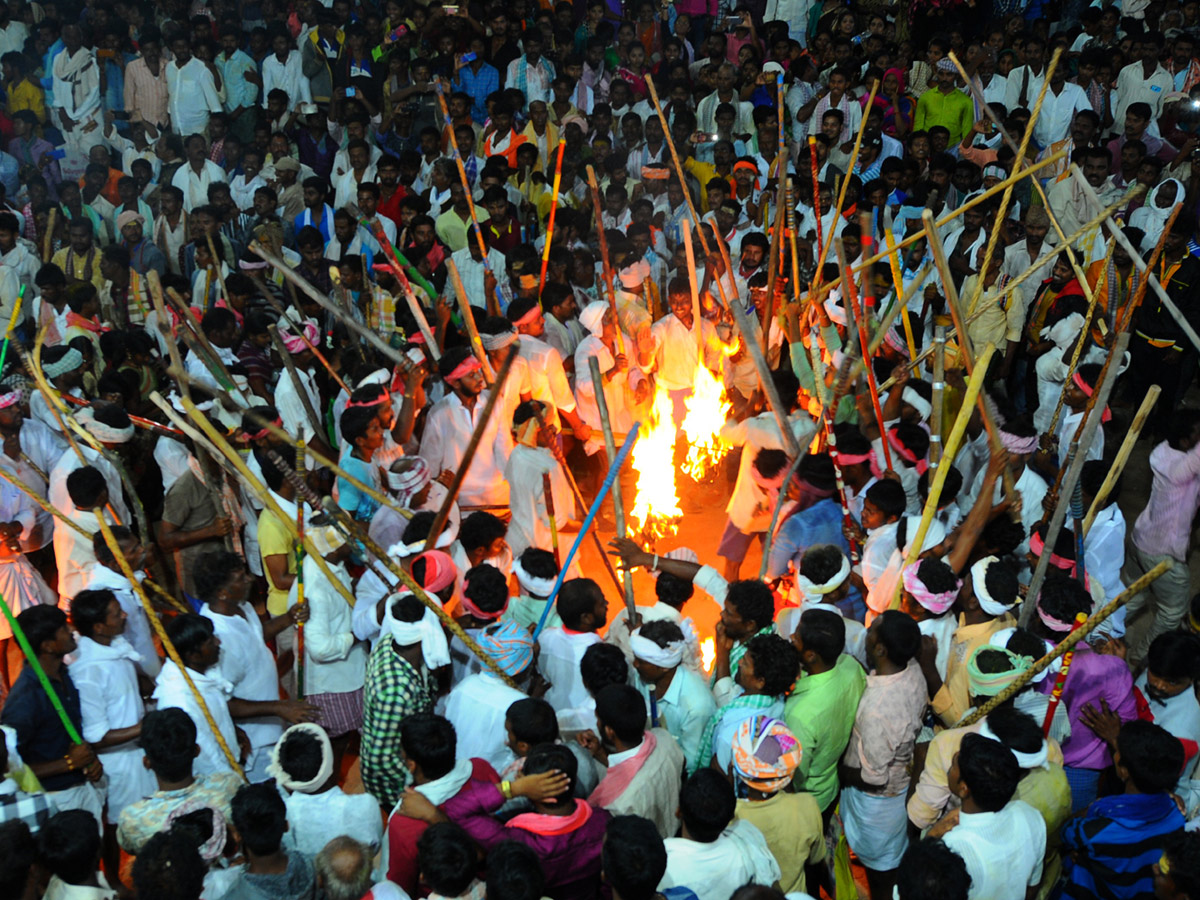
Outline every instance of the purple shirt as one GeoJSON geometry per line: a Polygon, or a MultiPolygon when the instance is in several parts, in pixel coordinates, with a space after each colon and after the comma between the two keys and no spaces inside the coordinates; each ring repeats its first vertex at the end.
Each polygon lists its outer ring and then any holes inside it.
{"type": "Polygon", "coordinates": [[[464,828],[481,847],[488,850],[505,841],[515,840],[525,844],[537,853],[546,877],[546,893],[554,900],[595,900],[600,894],[600,861],[603,838],[611,815],[602,808],[593,808],[590,817],[574,830],[560,834],[544,835],[517,827],[508,827],[495,818],[494,813],[506,802],[497,785],[471,780],[460,792],[442,805],[443,812],[454,822],[464,828]]]}
{"type": "Polygon", "coordinates": [[[1175,450],[1165,440],[1152,450],[1149,460],[1153,478],[1150,497],[1147,505],[1135,521],[1132,537],[1134,545],[1147,554],[1165,554],[1185,564],[1193,520],[1200,505],[1200,443],[1188,451],[1175,450]]]}
{"type": "MultiPolygon", "coordinates": [[[[1105,700],[1111,710],[1117,713],[1123,723],[1137,718],[1132,676],[1125,662],[1120,657],[1096,653],[1085,643],[1081,642],[1076,647],[1062,693],[1062,702],[1067,708],[1071,726],[1071,735],[1062,745],[1064,765],[1068,767],[1101,770],[1110,765],[1112,760],[1107,744],[1086,725],[1081,718],[1084,707],[1090,704],[1098,711],[1102,711],[1101,698],[1105,700]]],[[[1047,695],[1052,693],[1055,677],[1048,677],[1041,682],[1038,690],[1047,695]]]]}

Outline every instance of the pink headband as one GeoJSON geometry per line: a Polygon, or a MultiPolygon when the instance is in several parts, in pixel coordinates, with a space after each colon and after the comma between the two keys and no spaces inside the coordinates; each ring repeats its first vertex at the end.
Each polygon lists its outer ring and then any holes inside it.
{"type": "Polygon", "coordinates": [[[1059,633],[1067,633],[1073,630],[1073,624],[1064,622],[1049,615],[1039,603],[1036,609],[1039,618],[1049,630],[1059,633]]]}
{"type": "Polygon", "coordinates": [[[16,404],[20,401],[22,394],[21,390],[17,390],[6,394],[0,395],[0,409],[7,408],[16,404]]]}
{"type": "Polygon", "coordinates": [[[901,441],[897,435],[895,427],[888,430],[887,435],[889,445],[895,450],[900,457],[913,465],[916,469],[918,475],[924,475],[928,468],[928,464],[925,459],[920,458],[901,441]]]}
{"type": "MultiPolygon", "coordinates": [[[[1063,570],[1069,574],[1074,575],[1076,567],[1075,561],[1051,552],[1049,555],[1050,562],[1057,568],[1063,570]]],[[[1044,538],[1035,531],[1030,537],[1029,544],[1031,553],[1040,557],[1043,553],[1045,546],[1044,538]]]]}
{"type": "MultiPolygon", "coordinates": [[[[246,433],[246,438],[251,441],[263,439],[271,433],[269,427],[265,425],[259,430],[252,433],[246,433]]],[[[277,428],[282,428],[282,419],[278,417],[270,424],[277,428]]]]}
{"type": "Polygon", "coordinates": [[[419,560],[425,560],[425,571],[423,588],[427,591],[435,593],[444,589],[454,582],[457,572],[457,568],[452,559],[446,552],[439,550],[431,550],[420,554],[413,559],[413,565],[419,560]]]}
{"type": "Polygon", "coordinates": [[[512,323],[514,327],[518,327],[532,323],[536,318],[540,310],[538,306],[534,305],[522,316],[518,319],[513,321],[512,323]]]}
{"type": "Polygon", "coordinates": [[[874,477],[878,478],[882,478],[882,471],[879,467],[876,457],[873,450],[867,453],[861,454],[849,454],[839,451],[836,456],[836,461],[839,466],[860,464],[864,462],[869,462],[871,471],[874,477]]]}
{"type": "Polygon", "coordinates": [[[473,372],[483,368],[477,358],[473,356],[469,356],[445,377],[447,381],[460,379],[473,372]]]}
{"type": "Polygon", "coordinates": [[[946,612],[952,605],[957,597],[962,584],[961,580],[956,579],[956,585],[953,590],[940,593],[930,592],[921,579],[918,571],[921,564],[921,559],[905,568],[903,572],[903,582],[905,590],[923,607],[936,615],[940,615],[946,612]]]}
{"type": "Polygon", "coordinates": [[[351,401],[347,404],[347,408],[369,408],[390,403],[390,394],[385,390],[377,399],[373,400],[351,401]]]}
{"type": "Polygon", "coordinates": [[[479,608],[471,599],[468,594],[468,590],[469,580],[464,580],[462,587],[461,600],[462,606],[473,616],[478,619],[488,621],[493,621],[499,619],[508,608],[508,598],[506,598],[504,605],[501,609],[493,612],[487,612],[479,608]]]}
{"type": "Polygon", "coordinates": [[[1039,442],[1037,436],[1022,437],[1008,433],[1001,428],[999,432],[1000,441],[1005,450],[1013,454],[1028,455],[1037,451],[1039,442]]]}
{"type": "MultiPolygon", "coordinates": [[[[1087,384],[1078,371],[1073,373],[1072,379],[1075,385],[1088,397],[1092,397],[1094,390],[1091,386],[1087,384]]],[[[1111,419],[1111,411],[1106,405],[1101,414],[1101,423],[1108,423],[1111,419]]]]}
{"type": "Polygon", "coordinates": [[[286,350],[291,354],[297,354],[315,346],[319,338],[319,331],[313,323],[307,321],[300,336],[281,330],[280,337],[286,350]]]}

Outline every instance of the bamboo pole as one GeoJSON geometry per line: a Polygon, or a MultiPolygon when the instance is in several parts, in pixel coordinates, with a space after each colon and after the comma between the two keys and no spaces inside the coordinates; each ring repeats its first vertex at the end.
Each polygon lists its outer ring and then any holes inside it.
{"type": "Polygon", "coordinates": [[[286,349],[277,325],[272,322],[268,329],[273,346],[285,365],[286,373],[292,382],[314,432],[314,436],[320,437],[323,433],[323,423],[319,414],[313,406],[312,400],[300,376],[291,353],[286,349]]]}
{"type": "MultiPolygon", "coordinates": [[[[782,231],[784,219],[788,180],[783,122],[786,111],[782,73],[777,73],[777,113],[780,126],[776,173],[776,206],[773,229],[768,230],[769,238],[767,297],[761,315],[761,323],[765,353],[769,333],[768,324],[773,316],[775,304],[775,289],[780,263],[781,250],[783,238],[782,231]]],[[[763,224],[766,225],[765,215],[762,215],[763,224]]],[[[764,214],[766,204],[764,200],[764,214]]]]}
{"type": "MultiPolygon", "coordinates": [[[[944,465],[940,465],[930,485],[921,520],[917,530],[910,540],[909,548],[904,561],[905,568],[917,560],[922,551],[922,546],[933,518],[936,513],[940,496],[958,450],[974,407],[982,389],[988,366],[995,351],[995,344],[988,343],[980,356],[981,364],[971,376],[963,402],[947,441],[943,457],[944,465]]],[[[898,609],[904,584],[900,578],[896,586],[896,592],[890,604],[890,609],[898,609]]]]}
{"type": "Polygon", "coordinates": [[[57,206],[52,206],[48,212],[47,227],[43,240],[42,251],[42,260],[43,264],[47,264],[51,262],[53,257],[53,242],[54,234],[57,223],[57,218],[58,210],[57,206]]]}
{"type": "MultiPolygon", "coordinates": [[[[817,256],[813,259],[823,258],[826,244],[823,237],[823,227],[821,209],[819,170],[819,163],[817,157],[815,136],[810,135],[808,139],[810,154],[810,163],[812,186],[812,195],[817,243],[817,256]]],[[[792,221],[793,210],[789,201],[789,221],[792,221]]],[[[793,279],[797,277],[794,272],[793,279]]],[[[794,223],[789,228],[794,228],[794,223]]]]}
{"type": "MultiPolygon", "coordinates": [[[[549,259],[561,184],[561,172],[565,147],[565,139],[560,138],[558,146],[558,154],[552,186],[552,204],[549,212],[548,223],[543,250],[538,284],[539,292],[544,288],[549,259]]],[[[595,177],[589,165],[589,178],[595,177]]],[[[598,221],[598,227],[602,227],[598,221]]]]}
{"type": "Polygon", "coordinates": [[[694,248],[691,236],[691,223],[685,219],[682,223],[682,234],[685,251],[689,284],[692,301],[693,325],[692,330],[696,339],[699,362],[703,365],[704,353],[704,344],[698,286],[696,276],[694,248]]]}
{"type": "MultiPolygon", "coordinates": [[[[1081,472],[1089,448],[1102,417],[1096,409],[1103,409],[1115,384],[1118,366],[1109,365],[1112,360],[1122,358],[1131,337],[1127,331],[1120,332],[1107,360],[1100,380],[1093,392],[1080,424],[1070,444],[1065,464],[1060,467],[1060,482],[1054,487],[1061,490],[1061,495],[1055,495],[1056,502],[1053,514],[1048,524],[1045,539],[1047,550],[1039,558],[1020,612],[1020,623],[1022,627],[1027,625],[1034,611],[1037,596],[1045,577],[1055,543],[1064,522],[1072,492],[1081,472]]],[[[1077,565],[1082,564],[1082,560],[1077,560],[1077,565]]]]}
{"type": "MultiPolygon", "coordinates": [[[[224,273],[222,266],[223,257],[218,255],[212,234],[206,231],[205,235],[213,265],[217,272],[221,294],[228,301],[229,296],[224,273]]],[[[205,297],[206,306],[209,298],[205,297]]]]}
{"type": "Polygon", "coordinates": [[[91,539],[91,533],[57,509],[19,478],[5,467],[0,467],[0,478],[18,489],[33,501],[43,510],[51,515],[82,536],[91,539]]]}
{"type": "Polygon", "coordinates": [[[935,469],[939,466],[942,456],[942,434],[944,414],[945,359],[946,328],[948,317],[943,315],[934,317],[934,357],[932,391],[932,403],[930,445],[930,468],[935,469]]]}
{"type": "Polygon", "coordinates": [[[486,379],[489,384],[493,383],[496,378],[495,372],[492,368],[483,347],[457,265],[452,258],[447,257],[447,267],[458,298],[460,314],[473,351],[483,370],[486,379]]]}
{"type": "MultiPolygon", "coordinates": [[[[843,302],[847,309],[848,321],[855,321],[859,337],[861,352],[865,353],[869,346],[866,323],[867,310],[864,304],[860,314],[851,316],[851,312],[856,309],[858,301],[853,279],[845,277],[849,271],[842,242],[837,238],[835,250],[838,261],[839,270],[844,273],[843,302]]],[[[881,438],[887,469],[894,469],[890,445],[874,372],[869,356],[864,356],[864,369],[869,393],[881,438]]]]}
{"type": "MultiPolygon", "coordinates": [[[[594,355],[589,358],[589,367],[605,440],[606,452],[610,459],[615,457],[616,447],[604,390],[603,376],[600,371],[598,358],[594,355]]],[[[627,535],[627,527],[625,510],[618,472],[612,486],[617,536],[624,539],[627,535]]],[[[623,574],[624,596],[629,622],[634,622],[636,617],[636,606],[631,572],[625,567],[623,574]]]]}
{"type": "Polygon", "coordinates": [[[167,634],[145,590],[122,553],[118,542],[100,510],[96,515],[101,532],[123,575],[131,584],[134,593],[141,603],[153,628],[172,662],[176,664],[194,697],[198,707],[212,731],[217,743],[233,771],[245,781],[245,773],[214,719],[206,701],[197,688],[188,669],[167,634]]]}
{"type": "Polygon", "coordinates": [[[1005,703],[1030,684],[1032,680],[1066,652],[1074,647],[1122,606],[1139,594],[1170,569],[1172,564],[1170,560],[1164,560],[1129,586],[1121,593],[1094,613],[1081,625],[1075,628],[1061,641],[1028,669],[1022,672],[1017,679],[960,722],[957,727],[964,727],[974,724],[1005,703]]]}
{"type": "Polygon", "coordinates": [[[543,496],[549,522],[552,548],[556,566],[561,566],[561,559],[553,493],[550,473],[546,472],[543,476],[543,496]]]}
{"type": "Polygon", "coordinates": [[[514,362],[518,355],[519,341],[510,347],[510,352],[498,372],[496,381],[490,390],[483,409],[475,425],[470,439],[463,453],[460,463],[455,467],[454,476],[441,506],[430,529],[425,546],[426,551],[434,549],[438,538],[449,517],[450,509],[458,494],[482,438],[483,432],[488,426],[499,397],[502,392],[514,362]]]}
{"type": "Polygon", "coordinates": [[[1094,498],[1083,521],[1083,533],[1086,538],[1097,514],[1115,486],[1125,467],[1142,429],[1162,390],[1160,385],[1151,385],[1146,394],[1100,488],[1094,498]]]}
{"type": "MultiPolygon", "coordinates": [[[[199,357],[203,356],[205,366],[222,388],[230,392],[236,392],[242,396],[244,402],[249,406],[249,400],[236,384],[224,363],[205,335],[199,322],[192,311],[173,289],[168,289],[165,293],[167,299],[179,312],[180,317],[190,331],[199,348],[193,348],[199,357]]],[[[150,281],[151,290],[154,291],[155,280],[150,281]]],[[[185,340],[189,340],[184,331],[185,340]]]]}
{"type": "MultiPolygon", "coordinates": [[[[1165,290],[1146,262],[1128,240],[1119,226],[1107,215],[1105,219],[1114,237],[1130,256],[1135,266],[1144,276],[1150,287],[1195,348],[1200,351],[1200,336],[1165,290]]],[[[1099,198],[1083,176],[1077,165],[1072,163],[1071,171],[1081,189],[1096,208],[1103,208],[1099,198]]],[[[1173,216],[1177,214],[1182,204],[1176,206],[1173,216]]]]}
{"type": "MultiPolygon", "coordinates": [[[[126,413],[133,425],[144,430],[153,432],[159,435],[179,439],[183,438],[184,434],[179,430],[147,418],[126,413]]],[[[81,398],[64,394],[62,398],[68,405],[84,408],[91,408],[95,404],[81,398]]]]}
{"type": "MultiPolygon", "coordinates": [[[[598,247],[601,258],[603,279],[607,288],[608,303],[616,326],[616,345],[618,354],[625,354],[624,344],[615,297],[614,277],[607,244],[607,238],[602,219],[602,203],[593,167],[589,164],[586,169],[588,183],[593,203],[593,212],[597,233],[598,247]]],[[[688,227],[688,222],[684,220],[684,227],[688,227]]]]}

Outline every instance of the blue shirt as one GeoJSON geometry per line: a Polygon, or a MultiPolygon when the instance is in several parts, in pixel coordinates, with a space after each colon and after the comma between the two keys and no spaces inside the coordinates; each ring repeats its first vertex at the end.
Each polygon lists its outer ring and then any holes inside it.
{"type": "Polygon", "coordinates": [[[333,209],[326,203],[323,208],[323,213],[320,220],[313,219],[311,210],[306,207],[294,220],[293,225],[294,233],[298,235],[302,228],[310,225],[318,229],[327,244],[333,235],[333,209]]]}
{"type": "MultiPolygon", "coordinates": [[[[16,730],[18,751],[27,764],[41,763],[64,759],[72,743],[59,717],[31,667],[26,663],[10,692],[0,713],[0,723],[16,730]]],[[[83,730],[79,692],[73,683],[68,666],[61,667],[59,680],[49,679],[77,733],[83,730]]],[[[42,787],[48,791],[60,791],[82,784],[86,778],[80,770],[41,778],[42,787]]]]}
{"type": "Polygon", "coordinates": [[[217,55],[216,62],[221,74],[226,96],[224,105],[226,112],[243,107],[255,107],[257,103],[258,86],[246,80],[246,73],[257,74],[257,67],[253,59],[239,48],[227,59],[223,53],[217,55]]]}
{"type": "Polygon", "coordinates": [[[476,74],[471,65],[464,66],[458,73],[459,81],[458,89],[470,96],[472,100],[471,116],[474,121],[482,123],[487,120],[486,98],[492,93],[499,90],[499,74],[497,69],[485,61],[476,74]]]}
{"type": "Polygon", "coordinates": [[[849,548],[842,530],[843,515],[839,501],[832,498],[824,498],[788,518],[782,525],[776,538],[771,547],[767,576],[773,580],[787,573],[790,560],[798,571],[803,553],[808,547],[819,544],[833,544],[849,555],[849,548]]]}

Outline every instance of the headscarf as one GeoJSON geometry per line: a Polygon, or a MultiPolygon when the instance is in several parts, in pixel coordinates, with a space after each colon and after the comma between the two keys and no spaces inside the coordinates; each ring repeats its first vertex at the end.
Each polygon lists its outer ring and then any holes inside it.
{"type": "Polygon", "coordinates": [[[997,695],[1033,665],[1034,661],[1031,657],[1019,655],[1005,648],[994,647],[986,644],[976,649],[968,662],[967,669],[970,695],[978,697],[982,696],[991,697],[997,695]],[[978,667],[979,656],[982,652],[1005,654],[1011,666],[1005,671],[984,673],[978,667]]]}
{"type": "Polygon", "coordinates": [[[290,354],[295,355],[317,345],[320,337],[319,331],[316,325],[310,321],[306,321],[300,334],[294,333],[295,324],[290,325],[288,330],[280,329],[279,334],[285,349],[290,354]]]}
{"type": "Polygon", "coordinates": [[[506,622],[486,627],[478,636],[477,641],[481,650],[495,661],[504,672],[511,677],[522,673],[533,662],[533,640],[529,631],[513,622],[506,622]]]}
{"type": "Polygon", "coordinates": [[[413,565],[422,560],[426,563],[422,586],[426,592],[435,593],[443,590],[455,581],[457,574],[457,567],[450,555],[441,550],[435,549],[418,554],[413,560],[413,565]]]}
{"type": "MultiPolygon", "coordinates": [[[[1015,626],[995,631],[989,639],[989,646],[1000,648],[1006,648],[1010,639],[1017,630],[1015,626]]],[[[1061,668],[1062,660],[1061,656],[1031,679],[1031,684],[1038,684],[1052,674],[1056,674],[1061,668]]]]}
{"type": "MultiPolygon", "coordinates": [[[[1048,753],[1048,744],[1043,736],[1040,749],[1033,753],[1025,753],[1018,751],[1014,748],[1008,747],[1016,759],[1020,768],[1028,770],[1038,768],[1049,770],[1048,753]]],[[[993,740],[1002,745],[1007,746],[990,728],[985,718],[980,724],[978,733],[983,737],[993,740]]]]}
{"type": "Polygon", "coordinates": [[[597,337],[601,336],[603,329],[603,316],[610,306],[604,301],[597,300],[589,303],[579,314],[580,323],[589,333],[597,337]]]}
{"type": "Polygon", "coordinates": [[[850,574],[851,568],[849,561],[843,553],[841,567],[830,579],[823,583],[815,583],[800,573],[796,573],[796,587],[803,595],[805,600],[812,603],[824,603],[825,596],[837,590],[846,580],[850,574]]]}
{"type": "Polygon", "coordinates": [[[1165,226],[1175,206],[1182,202],[1185,196],[1186,190],[1182,182],[1174,178],[1167,178],[1151,190],[1144,204],[1130,217],[1130,226],[1142,228],[1144,234],[1140,247],[1143,253],[1150,253],[1157,244],[1165,226]],[[1167,184],[1173,184],[1177,187],[1174,200],[1164,208],[1158,204],[1159,195],[1167,184]]]}
{"type": "Polygon", "coordinates": [[[381,631],[384,636],[390,635],[400,646],[408,646],[420,642],[422,654],[426,667],[431,670],[450,664],[450,658],[447,640],[440,621],[432,609],[425,607],[421,618],[414,622],[403,622],[395,618],[392,607],[396,599],[410,592],[404,590],[389,595],[385,602],[385,611],[381,631]]]}
{"type": "Polygon", "coordinates": [[[641,635],[641,628],[637,628],[630,636],[630,647],[634,657],[665,669],[672,669],[679,665],[682,661],[686,646],[686,640],[671,642],[664,647],[652,640],[641,635]]]}
{"type": "Polygon", "coordinates": [[[0,410],[18,404],[22,397],[22,391],[18,389],[0,395],[0,410]]]}
{"type": "Polygon", "coordinates": [[[532,575],[524,568],[519,557],[513,561],[512,572],[517,577],[519,585],[525,593],[538,598],[548,598],[553,590],[556,578],[539,578],[532,575]]]}
{"type": "Polygon", "coordinates": [[[953,589],[939,593],[934,592],[927,588],[920,575],[920,568],[925,561],[918,560],[904,568],[902,577],[904,588],[921,606],[936,615],[942,615],[952,606],[961,588],[962,582],[956,578],[953,589]]]}
{"type": "Polygon", "coordinates": [[[395,493],[399,506],[407,508],[414,498],[431,480],[431,473],[429,464],[421,457],[417,456],[406,457],[410,462],[409,467],[404,471],[398,473],[389,470],[387,474],[388,486],[395,493]]]}
{"type": "Polygon", "coordinates": [[[128,442],[133,438],[135,429],[132,422],[123,428],[117,428],[96,420],[93,408],[88,407],[81,410],[77,415],[77,419],[96,440],[102,443],[120,444],[128,442]]]}
{"type": "Polygon", "coordinates": [[[791,780],[801,761],[803,747],[785,724],[774,718],[764,715],[755,715],[743,721],[735,734],[732,750],[733,770],[738,779],[748,787],[766,793],[774,793],[784,788],[791,780]]]}
{"type": "Polygon", "coordinates": [[[994,556],[988,556],[979,560],[971,566],[970,573],[972,578],[973,590],[981,609],[990,616],[1000,616],[1012,609],[1018,598],[1014,597],[1011,602],[1005,604],[992,597],[986,588],[986,575],[990,566],[994,564],[1000,564],[1000,560],[994,556]]]}
{"type": "Polygon", "coordinates": [[[1001,426],[999,430],[1000,443],[1009,453],[1019,455],[1029,455],[1037,452],[1039,440],[1037,435],[1023,437],[1009,433],[1001,426]]]}
{"type": "Polygon", "coordinates": [[[82,354],[77,348],[71,347],[58,362],[54,363],[43,361],[42,366],[43,371],[47,378],[52,380],[78,368],[84,362],[82,354]]]}
{"type": "Polygon", "coordinates": [[[476,619],[489,622],[499,619],[508,608],[509,598],[505,598],[504,604],[500,609],[493,611],[486,611],[477,606],[469,594],[468,588],[470,581],[464,577],[460,600],[464,609],[476,619]]]}
{"type": "Polygon", "coordinates": [[[163,830],[169,830],[176,821],[198,810],[207,809],[212,815],[212,832],[209,838],[197,849],[204,863],[210,863],[222,856],[228,837],[225,817],[219,809],[200,798],[193,797],[173,809],[167,816],[163,830]]]}
{"type": "Polygon", "coordinates": [[[274,778],[279,786],[289,791],[307,794],[314,793],[325,784],[333,773],[334,755],[329,737],[324,728],[314,723],[300,723],[287,728],[270,752],[270,759],[267,769],[267,774],[274,778]],[[321,751],[321,763],[314,777],[306,781],[295,780],[284,768],[280,760],[281,749],[292,733],[307,733],[316,739],[321,751]]]}

